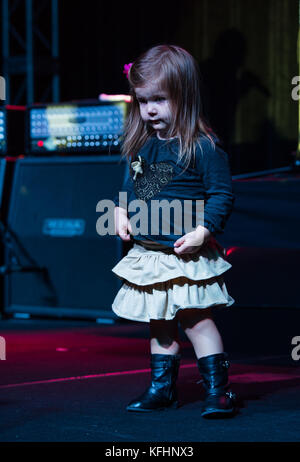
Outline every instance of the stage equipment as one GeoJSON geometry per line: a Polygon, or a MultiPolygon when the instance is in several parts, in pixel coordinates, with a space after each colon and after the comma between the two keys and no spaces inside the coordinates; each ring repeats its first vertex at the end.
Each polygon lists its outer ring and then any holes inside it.
{"type": "Polygon", "coordinates": [[[299,209],[300,187],[300,174],[291,167],[285,167],[267,171],[233,176],[233,188],[236,199],[233,212],[228,221],[223,235],[218,236],[218,241],[226,248],[228,261],[232,264],[232,268],[225,275],[228,291],[236,302],[234,307],[263,308],[300,308],[299,289],[299,275],[300,241],[299,236],[300,220],[299,209]]]}
{"type": "Polygon", "coordinates": [[[101,214],[95,210],[97,205],[103,199],[113,199],[120,189],[124,176],[126,161],[120,159],[119,155],[78,157],[29,157],[17,160],[8,216],[8,227],[11,236],[10,245],[5,252],[6,271],[4,271],[5,289],[4,312],[8,314],[17,313],[43,316],[104,319],[116,319],[111,309],[111,304],[122,282],[110,271],[128,250],[119,237],[112,235],[100,236],[96,230],[96,224],[101,214]]]}
{"type": "Polygon", "coordinates": [[[26,137],[27,153],[35,155],[56,154],[98,154],[120,153],[120,143],[128,107],[128,102],[122,101],[103,101],[93,100],[91,101],[86,101],[56,104],[29,106],[27,113],[27,122],[26,137]]]}
{"type": "Polygon", "coordinates": [[[25,112],[26,108],[23,106],[15,106],[7,105],[5,106],[0,106],[0,156],[18,156],[24,154],[25,150],[25,137],[24,133],[25,129],[25,112]]]}

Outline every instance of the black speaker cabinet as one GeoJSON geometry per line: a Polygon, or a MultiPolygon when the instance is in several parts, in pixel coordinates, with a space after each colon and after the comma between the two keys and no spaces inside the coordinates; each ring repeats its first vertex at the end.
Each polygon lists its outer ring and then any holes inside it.
{"type": "Polygon", "coordinates": [[[8,206],[11,192],[11,186],[13,177],[16,158],[12,157],[0,158],[0,284],[1,302],[0,311],[3,311],[3,303],[4,283],[2,275],[1,269],[5,267],[4,244],[5,237],[6,233],[6,226],[8,210],[8,206]]]}
{"type": "Polygon", "coordinates": [[[11,191],[12,187],[12,183],[14,174],[15,166],[17,159],[16,157],[6,157],[0,159],[0,218],[2,222],[6,223],[7,219],[8,209],[11,191]]]}
{"type": "Polygon", "coordinates": [[[282,173],[234,182],[234,190],[236,197],[234,210],[226,226],[225,233],[218,238],[219,242],[228,250],[228,260],[233,266],[225,275],[228,291],[237,303],[233,306],[243,307],[290,308],[300,309],[299,288],[300,226],[299,204],[300,194],[300,174],[292,172],[282,173]]]}
{"type": "Polygon", "coordinates": [[[101,214],[96,211],[96,205],[100,200],[113,198],[120,189],[125,175],[126,161],[120,161],[120,155],[108,156],[28,158],[17,160],[8,215],[8,226],[11,233],[12,247],[5,250],[5,260],[10,272],[4,278],[5,286],[4,313],[23,313],[59,317],[88,318],[116,318],[110,307],[113,300],[122,282],[110,270],[130,248],[125,249],[119,237],[109,235],[101,236],[96,232],[96,222],[101,214]]]}

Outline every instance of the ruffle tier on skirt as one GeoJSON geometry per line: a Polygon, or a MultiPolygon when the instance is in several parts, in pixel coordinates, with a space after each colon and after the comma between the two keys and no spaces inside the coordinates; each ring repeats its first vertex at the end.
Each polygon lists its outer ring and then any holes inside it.
{"type": "Polygon", "coordinates": [[[223,248],[212,238],[194,254],[187,254],[177,255],[172,248],[157,245],[144,242],[143,245],[135,243],[128,253],[112,270],[117,276],[124,281],[112,304],[112,310],[120,317],[131,320],[148,322],[152,319],[159,320],[169,320],[174,319],[178,310],[193,308],[203,309],[215,306],[230,307],[235,301],[228,293],[222,275],[232,266],[224,257],[223,248]]]}

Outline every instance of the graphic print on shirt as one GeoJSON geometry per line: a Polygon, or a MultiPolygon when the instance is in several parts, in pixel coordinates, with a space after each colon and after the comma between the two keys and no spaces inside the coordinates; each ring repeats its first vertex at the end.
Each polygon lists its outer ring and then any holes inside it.
{"type": "Polygon", "coordinates": [[[133,175],[135,174],[131,166],[131,174],[133,181],[134,189],[136,197],[141,200],[146,201],[150,199],[160,192],[172,179],[174,174],[173,166],[165,162],[153,163],[149,165],[143,157],[139,156],[141,160],[141,165],[142,173],[138,173],[137,175],[133,175]]]}

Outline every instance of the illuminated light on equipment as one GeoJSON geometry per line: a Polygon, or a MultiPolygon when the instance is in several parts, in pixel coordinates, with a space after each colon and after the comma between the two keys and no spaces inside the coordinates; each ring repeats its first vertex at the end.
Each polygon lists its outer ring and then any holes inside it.
{"type": "Polygon", "coordinates": [[[5,134],[6,130],[6,119],[5,114],[6,116],[4,109],[1,108],[0,111],[0,152],[4,154],[6,151],[6,138],[5,134]]]}
{"type": "Polygon", "coordinates": [[[24,153],[25,147],[24,138],[23,134],[25,129],[25,106],[20,106],[6,105],[0,107],[0,156],[4,156],[8,155],[13,156],[17,156],[24,153]],[[17,132],[19,135],[15,136],[17,132]]]}
{"type": "Polygon", "coordinates": [[[99,101],[97,100],[80,102],[42,105],[34,105],[28,108],[27,115],[27,154],[56,153],[70,153],[72,154],[85,152],[88,153],[120,153],[121,143],[124,128],[124,124],[128,109],[128,104],[122,97],[127,95],[108,95],[109,97],[113,96],[118,98],[99,101]]]}
{"type": "Polygon", "coordinates": [[[129,95],[119,94],[111,95],[103,93],[102,92],[99,96],[99,100],[102,101],[118,101],[131,102],[132,100],[131,96],[129,95]]]}

